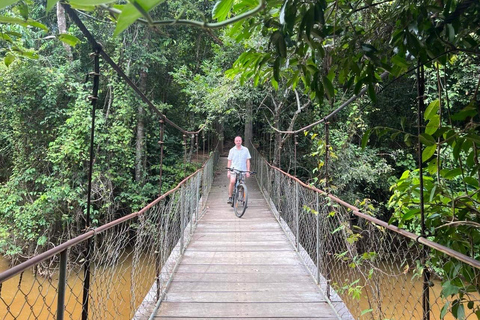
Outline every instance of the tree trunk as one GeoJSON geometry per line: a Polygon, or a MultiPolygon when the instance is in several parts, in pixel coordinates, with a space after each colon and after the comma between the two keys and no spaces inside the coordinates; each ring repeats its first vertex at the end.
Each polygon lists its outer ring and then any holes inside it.
{"type": "MultiPolygon", "coordinates": [[[[144,184],[144,165],[145,143],[144,145],[145,137],[145,111],[142,105],[138,105],[137,122],[136,147],[135,174],[135,181],[144,184]]],[[[147,91],[146,90],[147,76],[146,72],[142,70],[140,73],[140,78],[139,89],[143,92],[147,91]]]]}
{"type": "MultiPolygon", "coordinates": [[[[59,1],[57,4],[57,21],[59,32],[59,34],[65,34],[67,33],[66,18],[65,11],[63,7],[59,1]]],[[[64,47],[67,54],[67,58],[69,61],[73,61],[73,57],[71,48],[68,44],[64,43],[63,42],[63,47],[64,47]]]]}
{"type": "Polygon", "coordinates": [[[252,147],[251,142],[252,144],[253,134],[253,127],[252,123],[253,119],[253,107],[251,101],[248,101],[246,105],[245,124],[245,128],[244,135],[245,145],[249,147],[252,147]]]}

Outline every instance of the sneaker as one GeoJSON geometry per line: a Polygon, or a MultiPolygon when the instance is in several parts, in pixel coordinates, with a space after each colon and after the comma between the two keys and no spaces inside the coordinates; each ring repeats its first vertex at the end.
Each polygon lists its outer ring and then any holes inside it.
{"type": "Polygon", "coordinates": [[[231,204],[233,201],[232,197],[229,197],[227,201],[228,204],[231,204]]]}

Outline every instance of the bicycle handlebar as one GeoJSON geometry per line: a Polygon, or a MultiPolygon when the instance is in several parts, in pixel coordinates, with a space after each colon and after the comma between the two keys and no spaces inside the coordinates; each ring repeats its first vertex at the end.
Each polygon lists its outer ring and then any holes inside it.
{"type": "Polygon", "coordinates": [[[233,172],[237,171],[235,172],[245,173],[256,174],[256,172],[254,171],[250,171],[246,170],[248,171],[239,170],[234,168],[226,167],[225,169],[229,170],[233,172]]]}

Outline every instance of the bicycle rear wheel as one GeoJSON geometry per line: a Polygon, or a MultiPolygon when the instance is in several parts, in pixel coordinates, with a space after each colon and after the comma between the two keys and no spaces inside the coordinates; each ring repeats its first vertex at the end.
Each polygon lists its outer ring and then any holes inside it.
{"type": "Polygon", "coordinates": [[[234,202],[233,201],[235,214],[238,218],[241,218],[244,214],[247,207],[248,199],[248,193],[246,185],[242,184],[239,184],[235,195],[234,202]]]}

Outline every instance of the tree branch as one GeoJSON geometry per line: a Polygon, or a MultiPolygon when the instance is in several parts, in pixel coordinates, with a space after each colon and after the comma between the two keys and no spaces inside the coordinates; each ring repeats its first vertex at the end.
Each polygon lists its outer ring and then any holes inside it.
{"type": "MultiPolygon", "coordinates": [[[[206,29],[214,29],[223,27],[245,19],[254,15],[266,7],[266,3],[265,0],[260,0],[259,4],[253,9],[244,13],[221,22],[211,23],[193,20],[179,19],[170,19],[158,21],[150,21],[143,19],[137,19],[138,22],[146,24],[151,26],[170,25],[185,25],[203,28],[206,29]]],[[[99,6],[113,14],[120,14],[122,11],[103,4],[99,6]]]]}

